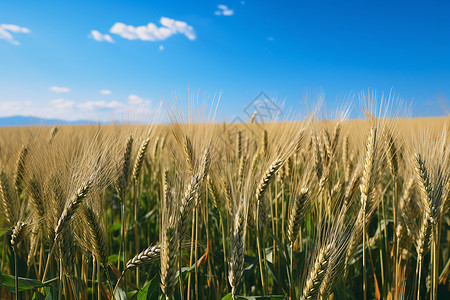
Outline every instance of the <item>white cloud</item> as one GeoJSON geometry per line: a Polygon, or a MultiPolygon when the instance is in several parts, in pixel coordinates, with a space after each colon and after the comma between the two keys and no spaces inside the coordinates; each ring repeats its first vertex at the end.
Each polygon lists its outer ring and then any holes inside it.
{"type": "Polygon", "coordinates": [[[96,122],[109,122],[114,121],[125,122],[142,122],[146,123],[153,121],[160,121],[163,115],[162,110],[163,109],[161,104],[154,106],[150,100],[145,100],[135,95],[137,97],[129,97],[131,100],[121,102],[117,101],[94,101],[80,102],[59,98],[47,101],[30,101],[26,100],[8,101],[0,100],[0,117],[20,115],[29,116],[51,119],[57,119],[70,121],[85,120],[96,122]]]}
{"type": "Polygon", "coordinates": [[[48,89],[51,91],[57,93],[66,93],[70,92],[70,89],[66,87],[53,86],[48,89]]]}
{"type": "Polygon", "coordinates": [[[218,10],[214,12],[215,15],[224,16],[230,16],[234,15],[234,10],[229,8],[225,5],[221,4],[219,5],[218,6],[218,10]]]}
{"type": "Polygon", "coordinates": [[[110,35],[108,34],[103,34],[96,30],[92,30],[90,33],[90,37],[91,37],[95,40],[99,42],[101,42],[105,41],[110,43],[114,43],[114,41],[110,35]]]}
{"type": "Polygon", "coordinates": [[[89,102],[82,103],[77,105],[77,107],[84,109],[92,110],[97,109],[112,109],[119,108],[123,106],[124,105],[116,101],[109,101],[111,102],[103,101],[87,101],[89,102]]]}
{"type": "Polygon", "coordinates": [[[185,22],[172,19],[165,17],[161,17],[160,22],[163,26],[159,27],[153,23],[149,23],[146,25],[136,27],[119,22],[117,22],[110,28],[110,33],[116,34],[126,39],[131,40],[154,41],[161,41],[166,39],[173,35],[178,34],[182,34],[186,36],[189,40],[196,40],[196,34],[194,28],[185,22]]]}
{"type": "Polygon", "coordinates": [[[134,94],[132,94],[128,96],[128,103],[132,105],[140,104],[143,103],[143,99],[140,97],[134,94]]]}
{"type": "Polygon", "coordinates": [[[27,34],[31,32],[28,28],[17,26],[19,25],[9,24],[0,24],[0,39],[3,39],[9,42],[14,45],[18,45],[20,44],[16,39],[15,41],[13,34],[11,33],[25,33],[27,34]]]}
{"type": "Polygon", "coordinates": [[[98,92],[102,95],[111,95],[112,93],[112,91],[107,89],[103,89],[98,92]]]}
{"type": "Polygon", "coordinates": [[[160,51],[163,51],[164,50],[164,46],[162,45],[160,45],[159,48],[160,51]]]}
{"type": "Polygon", "coordinates": [[[51,100],[50,103],[54,105],[54,107],[58,108],[59,109],[70,109],[74,107],[75,103],[75,102],[67,100],[66,100],[63,98],[56,98],[58,99],[51,100]]]}

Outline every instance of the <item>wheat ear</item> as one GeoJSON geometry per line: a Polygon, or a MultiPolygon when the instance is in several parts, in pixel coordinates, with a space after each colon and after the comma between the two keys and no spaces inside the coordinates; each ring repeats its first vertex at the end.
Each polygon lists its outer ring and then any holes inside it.
{"type": "Polygon", "coordinates": [[[127,141],[125,149],[123,156],[123,160],[120,169],[118,185],[118,188],[120,199],[123,203],[125,200],[125,194],[128,182],[128,177],[129,173],[131,156],[133,141],[133,137],[130,135],[127,141]]]}
{"type": "Polygon", "coordinates": [[[288,223],[288,237],[291,244],[293,244],[300,230],[301,223],[303,219],[307,202],[308,202],[308,192],[309,192],[308,188],[303,188],[300,193],[295,199],[293,204],[291,210],[288,223]]]}
{"type": "Polygon", "coordinates": [[[30,225],[25,223],[21,221],[19,221],[13,226],[12,231],[11,238],[10,242],[12,247],[17,247],[17,246],[27,235],[30,231],[30,225]]]}
{"type": "Polygon", "coordinates": [[[56,241],[63,230],[65,229],[72,219],[73,216],[86,197],[88,193],[92,186],[93,182],[89,181],[81,187],[76,193],[70,201],[65,207],[59,219],[58,220],[57,225],[54,231],[55,232],[54,237],[54,241],[56,241]]]}
{"type": "Polygon", "coordinates": [[[156,244],[150,246],[142,251],[127,262],[125,270],[127,270],[141,266],[149,263],[154,261],[160,257],[160,254],[161,248],[160,244],[156,244]]]}
{"type": "Polygon", "coordinates": [[[28,150],[26,146],[24,146],[21,151],[17,160],[16,165],[14,176],[14,185],[18,195],[20,195],[23,189],[23,182],[25,173],[26,159],[26,158],[28,154],[28,150]]]}
{"type": "Polygon", "coordinates": [[[235,219],[234,226],[231,239],[231,250],[230,248],[231,257],[229,261],[229,270],[228,279],[230,284],[232,288],[232,296],[235,300],[237,290],[243,271],[244,262],[245,248],[244,244],[246,232],[246,217],[241,203],[239,210],[235,219]]]}
{"type": "Polygon", "coordinates": [[[133,182],[135,182],[136,183],[139,177],[141,171],[145,156],[147,152],[148,147],[150,140],[150,138],[146,138],[148,139],[144,140],[139,149],[137,157],[133,168],[132,175],[133,182]]]}
{"type": "Polygon", "coordinates": [[[103,227],[99,218],[98,214],[94,212],[94,210],[86,205],[83,205],[83,216],[87,223],[90,234],[92,248],[90,249],[93,254],[99,263],[100,262],[106,268],[108,261],[108,254],[107,245],[105,239],[103,227]]]}
{"type": "Polygon", "coordinates": [[[0,174],[0,195],[4,213],[5,217],[5,219],[10,226],[14,226],[12,225],[16,223],[17,216],[17,212],[15,208],[15,204],[13,195],[10,188],[8,177],[4,171],[2,170],[0,174]]]}
{"type": "Polygon", "coordinates": [[[320,249],[314,261],[314,265],[309,273],[304,286],[301,299],[314,299],[319,292],[319,288],[326,273],[332,249],[332,244],[328,244],[320,249]]]}
{"type": "Polygon", "coordinates": [[[166,299],[169,300],[173,292],[174,283],[175,279],[175,259],[176,255],[175,250],[177,244],[175,240],[175,231],[173,227],[169,227],[165,230],[161,245],[160,255],[161,271],[161,289],[164,294],[166,299]]]}

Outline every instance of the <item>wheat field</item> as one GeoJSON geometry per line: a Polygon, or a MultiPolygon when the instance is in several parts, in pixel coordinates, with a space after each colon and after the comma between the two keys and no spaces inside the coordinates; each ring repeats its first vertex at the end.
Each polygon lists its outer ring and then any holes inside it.
{"type": "Polygon", "coordinates": [[[448,299],[450,292],[449,274],[450,268],[450,117],[414,119],[382,118],[368,113],[366,119],[322,121],[312,117],[302,121],[235,124],[187,121],[172,112],[169,125],[115,125],[0,128],[1,265],[0,270],[0,299],[357,299],[448,299]]]}

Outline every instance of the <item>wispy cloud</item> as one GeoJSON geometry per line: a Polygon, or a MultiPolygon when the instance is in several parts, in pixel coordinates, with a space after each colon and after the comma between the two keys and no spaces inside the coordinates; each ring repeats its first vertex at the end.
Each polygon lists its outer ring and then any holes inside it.
{"type": "Polygon", "coordinates": [[[78,102],[62,98],[53,99],[46,102],[18,101],[0,101],[0,117],[20,115],[25,116],[32,116],[42,118],[68,120],[66,121],[87,120],[97,122],[123,121],[138,122],[160,121],[162,113],[162,105],[153,106],[151,100],[146,100],[136,95],[130,95],[127,101],[96,101],[78,102]]]}
{"type": "Polygon", "coordinates": [[[50,103],[54,105],[55,108],[62,109],[70,109],[74,107],[75,103],[75,102],[68,100],[67,100],[63,98],[56,98],[58,99],[51,100],[50,103]]]}
{"type": "Polygon", "coordinates": [[[193,27],[185,22],[172,19],[165,17],[161,17],[160,22],[162,26],[160,27],[153,23],[149,23],[146,25],[136,27],[132,25],[128,25],[120,22],[115,23],[110,29],[110,33],[118,35],[126,39],[131,40],[154,41],[161,41],[166,39],[176,34],[182,34],[186,36],[189,40],[196,40],[196,33],[193,27]]]}
{"type": "Polygon", "coordinates": [[[27,34],[31,32],[28,28],[27,28],[12,24],[0,24],[0,39],[3,39],[9,42],[14,45],[18,45],[20,44],[18,41],[14,39],[14,37],[13,33],[25,33],[27,34]]]}
{"type": "Polygon", "coordinates": [[[139,104],[143,103],[143,99],[140,97],[134,94],[132,94],[128,96],[128,103],[133,105],[138,104],[139,104]]]}
{"type": "Polygon", "coordinates": [[[51,91],[57,93],[66,93],[70,92],[70,89],[66,87],[54,86],[53,86],[48,89],[51,91]]]}
{"type": "Polygon", "coordinates": [[[99,42],[101,42],[105,41],[110,43],[114,43],[114,41],[110,35],[108,34],[103,34],[96,30],[92,30],[90,33],[90,37],[99,42]]]}
{"type": "Polygon", "coordinates": [[[99,108],[102,109],[113,109],[117,108],[122,107],[122,104],[116,101],[111,101],[109,102],[105,101],[101,100],[103,101],[89,101],[84,103],[78,104],[78,107],[81,108],[85,108],[91,110],[99,108]]]}
{"type": "Polygon", "coordinates": [[[214,14],[220,16],[230,16],[234,15],[234,10],[229,8],[225,5],[221,4],[219,5],[218,6],[218,10],[215,11],[214,14]]]}
{"type": "Polygon", "coordinates": [[[162,45],[160,45],[159,48],[160,51],[163,51],[164,50],[164,46],[162,45]]]}
{"type": "Polygon", "coordinates": [[[103,89],[98,92],[102,95],[111,95],[112,93],[112,91],[107,89],[103,89]]]}

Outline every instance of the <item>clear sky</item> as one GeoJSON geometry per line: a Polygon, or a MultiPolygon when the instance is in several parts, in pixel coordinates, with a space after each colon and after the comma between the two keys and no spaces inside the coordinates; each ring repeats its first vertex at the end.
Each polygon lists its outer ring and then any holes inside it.
{"type": "Polygon", "coordinates": [[[415,116],[443,115],[439,100],[450,96],[450,1],[273,1],[66,1],[12,1],[0,0],[0,116],[32,115],[50,118],[105,120],[122,117],[145,105],[147,114],[158,113],[161,100],[172,103],[176,96],[185,103],[189,92],[211,99],[221,93],[218,118],[228,120],[244,115],[243,110],[261,91],[285,103],[285,107],[297,109],[302,106],[305,95],[309,93],[311,101],[323,93],[327,103],[339,103],[352,93],[357,94],[371,89],[387,93],[392,89],[409,104],[415,116]]]}

